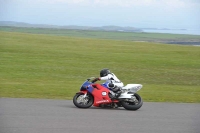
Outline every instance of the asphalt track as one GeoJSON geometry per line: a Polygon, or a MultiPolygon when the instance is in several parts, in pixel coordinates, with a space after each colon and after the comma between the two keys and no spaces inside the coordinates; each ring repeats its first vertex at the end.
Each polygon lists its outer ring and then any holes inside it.
{"type": "Polygon", "coordinates": [[[137,111],[128,111],[123,108],[113,109],[92,107],[88,109],[82,109],[76,108],[73,104],[71,100],[59,100],[37,99],[29,99],[7,98],[0,98],[0,133],[107,133],[173,133],[200,133],[200,104],[172,103],[158,103],[144,102],[143,106],[137,111]]]}

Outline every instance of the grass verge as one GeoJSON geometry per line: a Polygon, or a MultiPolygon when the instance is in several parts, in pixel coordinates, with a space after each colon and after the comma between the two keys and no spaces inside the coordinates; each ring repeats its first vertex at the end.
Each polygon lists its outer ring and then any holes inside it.
{"type": "Polygon", "coordinates": [[[144,85],[139,94],[143,97],[144,101],[169,102],[181,102],[200,103],[200,47],[176,45],[170,45],[142,42],[118,41],[110,40],[88,39],[73,37],[65,37],[20,33],[0,32],[0,97],[12,97],[35,98],[46,98],[67,99],[71,99],[76,92],[79,91],[79,87],[86,78],[93,76],[99,76],[99,71],[103,68],[110,68],[125,84],[132,83],[139,83],[144,85]]]}

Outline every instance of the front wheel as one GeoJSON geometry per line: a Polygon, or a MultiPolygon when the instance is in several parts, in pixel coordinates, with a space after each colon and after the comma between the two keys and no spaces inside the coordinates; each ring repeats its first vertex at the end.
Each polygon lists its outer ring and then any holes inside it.
{"type": "Polygon", "coordinates": [[[86,94],[81,93],[78,93],[74,96],[73,101],[74,105],[79,108],[88,108],[92,106],[94,101],[94,99],[92,95],[91,94],[87,94],[88,95],[84,96],[86,94]]]}
{"type": "Polygon", "coordinates": [[[133,99],[126,99],[123,101],[121,101],[122,106],[126,109],[129,110],[137,110],[143,105],[143,101],[141,97],[140,98],[140,94],[139,96],[136,92],[133,96],[133,99]]]}

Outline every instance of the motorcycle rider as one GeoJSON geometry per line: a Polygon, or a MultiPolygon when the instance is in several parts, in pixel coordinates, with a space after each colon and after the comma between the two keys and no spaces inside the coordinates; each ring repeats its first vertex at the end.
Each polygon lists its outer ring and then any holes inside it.
{"type": "Polygon", "coordinates": [[[110,94],[111,99],[113,99],[118,98],[121,94],[122,93],[121,89],[124,85],[123,82],[122,82],[117,78],[115,74],[110,71],[109,69],[105,68],[101,70],[100,73],[100,77],[94,79],[94,81],[101,80],[107,80],[105,81],[109,83],[108,84],[107,86],[111,91],[110,90],[111,96],[110,94]]]}

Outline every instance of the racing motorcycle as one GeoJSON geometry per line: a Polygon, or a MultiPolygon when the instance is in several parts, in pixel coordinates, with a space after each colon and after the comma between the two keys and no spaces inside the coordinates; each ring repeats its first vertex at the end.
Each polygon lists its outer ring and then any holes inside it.
{"type": "Polygon", "coordinates": [[[96,107],[110,107],[112,108],[123,107],[128,110],[138,110],[143,105],[143,101],[139,94],[135,93],[138,91],[142,88],[142,85],[140,84],[128,84],[125,86],[121,88],[122,93],[121,94],[118,98],[114,99],[111,99],[109,95],[111,94],[111,91],[108,89],[107,84],[109,83],[98,84],[94,83],[96,82],[94,77],[90,77],[92,78],[89,78],[81,85],[80,90],[73,98],[73,102],[76,107],[81,108],[88,108],[92,106],[92,105],[96,107]]]}

